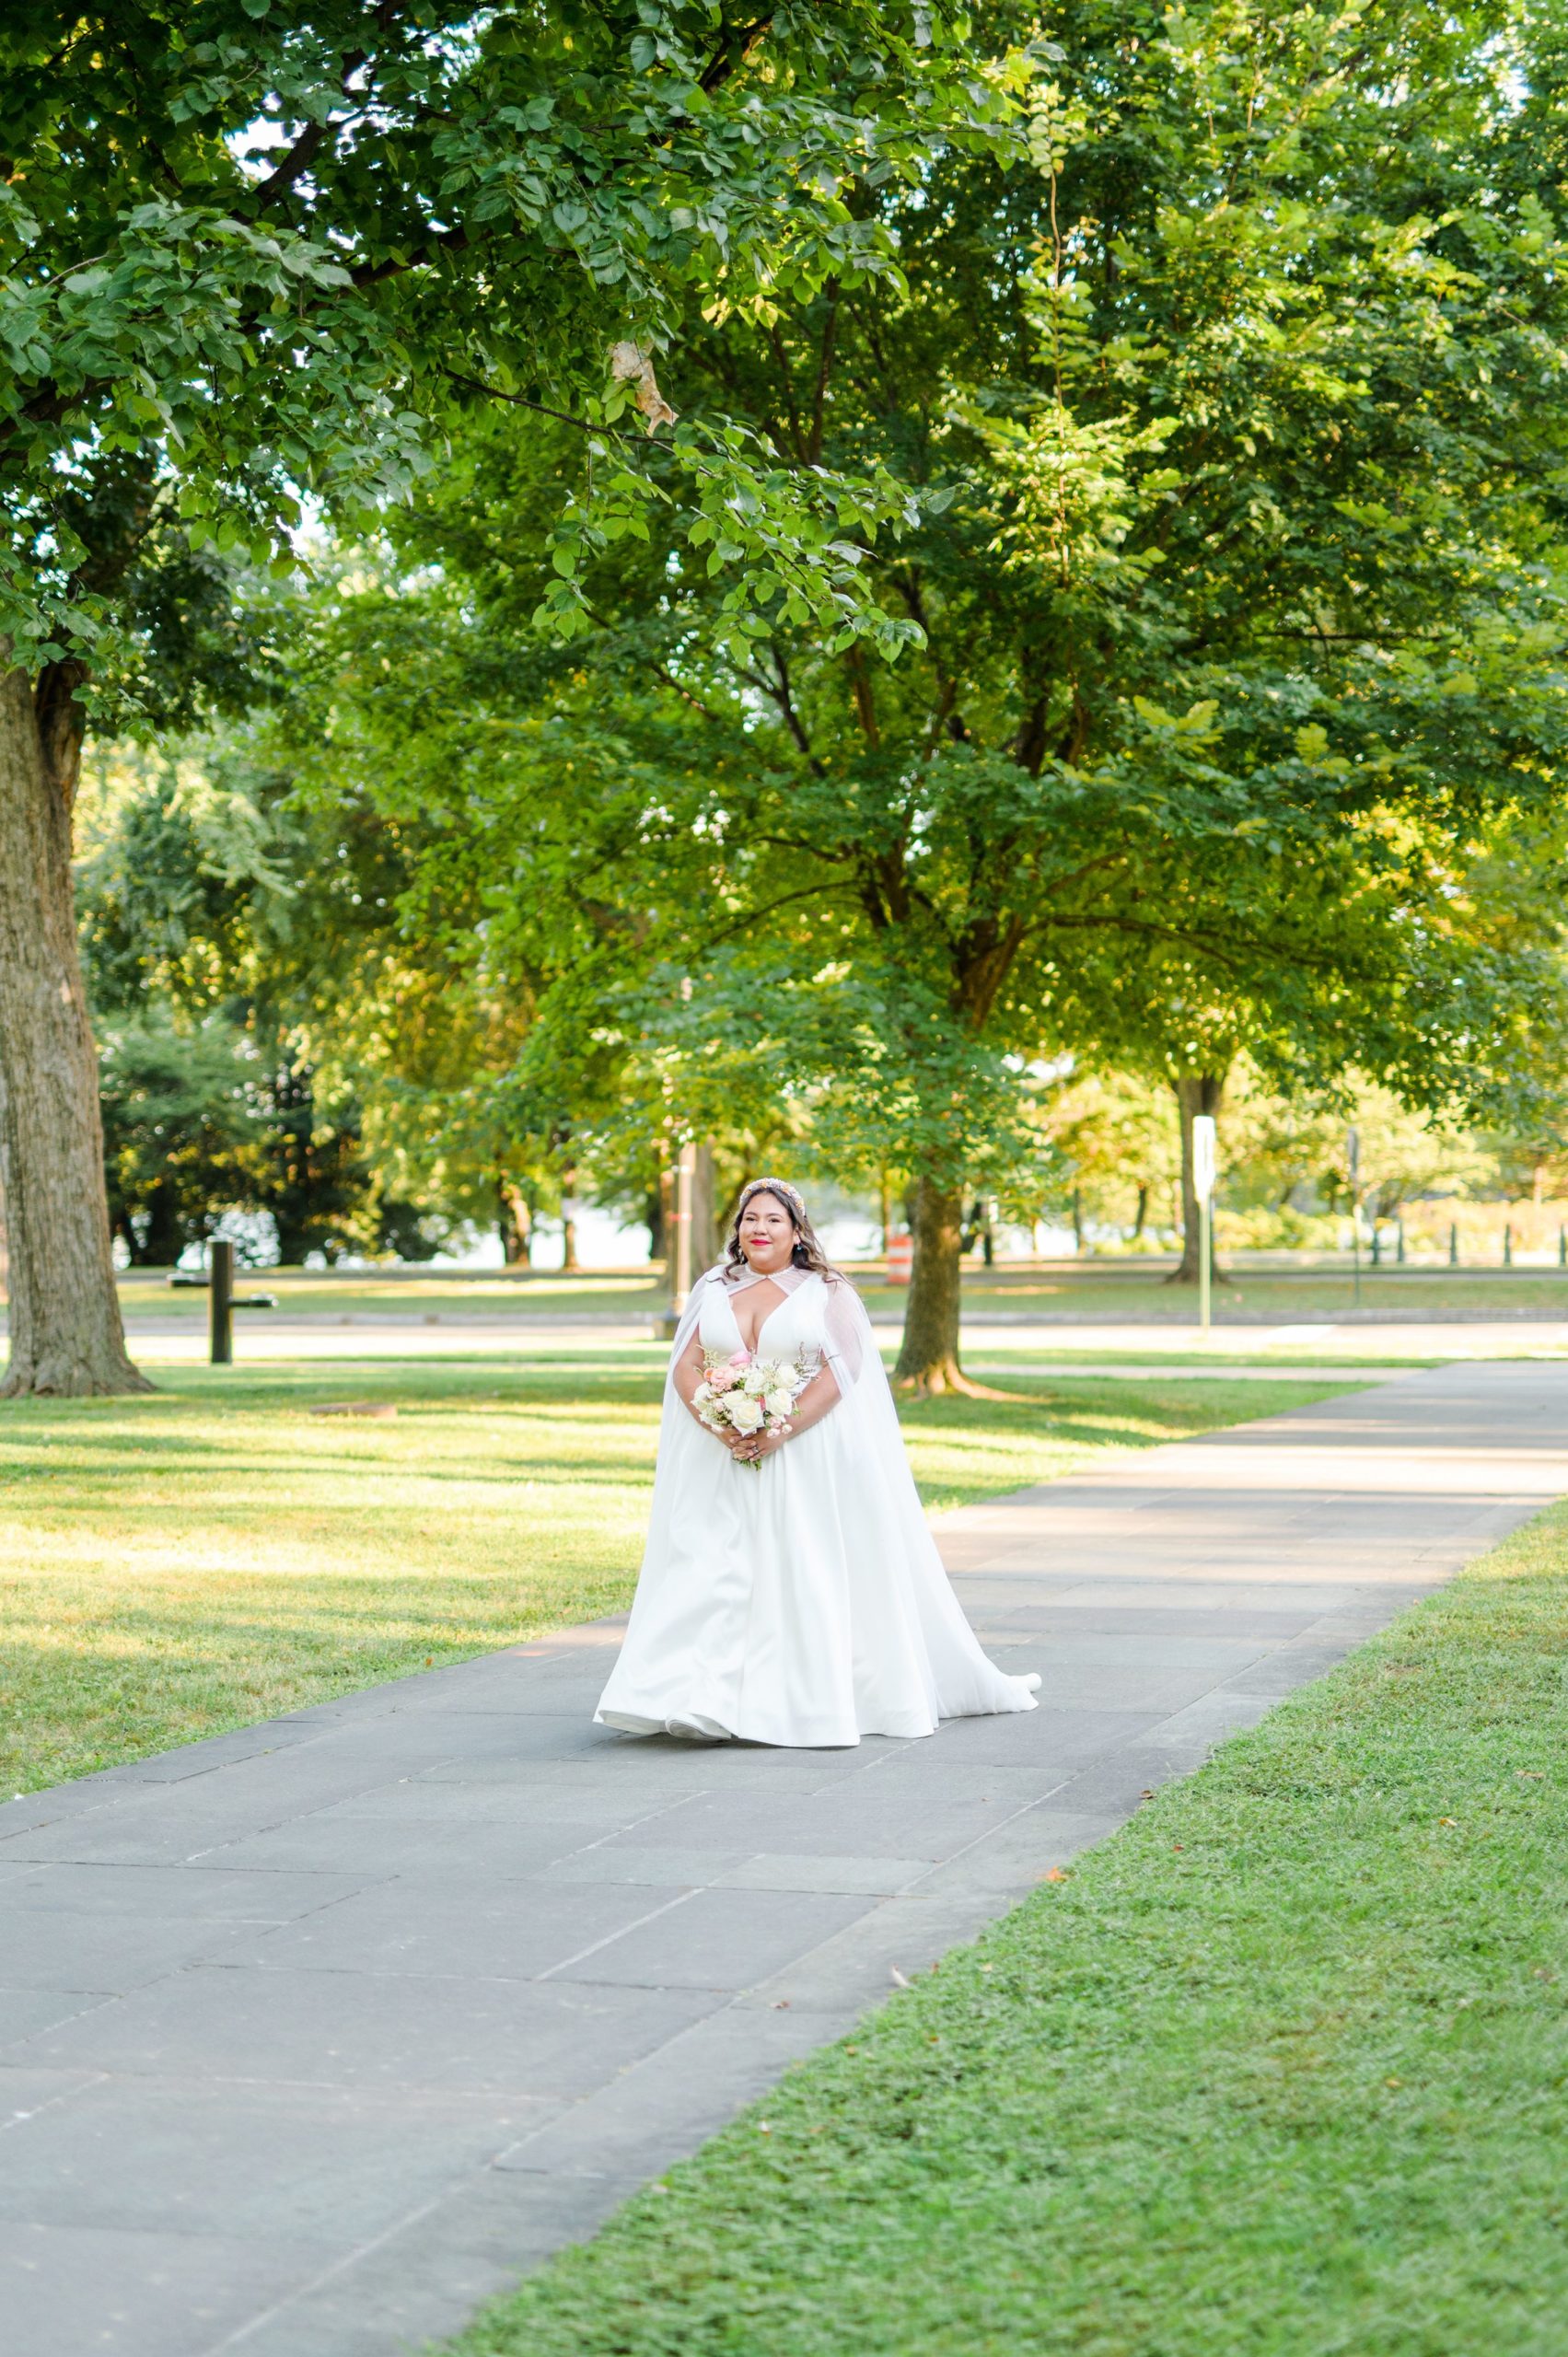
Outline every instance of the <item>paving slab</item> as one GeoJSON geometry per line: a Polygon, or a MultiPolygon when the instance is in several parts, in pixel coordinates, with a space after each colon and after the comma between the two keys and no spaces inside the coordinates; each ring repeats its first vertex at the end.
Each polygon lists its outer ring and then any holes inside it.
{"type": "Polygon", "coordinates": [[[36,2357],[76,2357],[76,2352],[112,2351],[114,2357],[205,2357],[293,2293],[309,2285],[335,2256],[330,2243],[273,2241],[239,2234],[225,2236],[0,2222],[0,2317],[5,2321],[6,2351],[36,2357]]]}
{"type": "Polygon", "coordinates": [[[327,2089],[460,2091],[572,2099],[648,2052],[711,2009],[714,2000],[694,1990],[493,1980],[296,1968],[213,1969],[199,1967],[38,2029],[0,2058],[52,2067],[86,2068],[133,2078],[216,2076],[239,2082],[312,2084],[327,2089]]]}
{"type": "Polygon", "coordinates": [[[535,2137],[567,2107],[559,2100],[429,2091],[415,2104],[407,2092],[325,2091],[316,2084],[107,2074],[36,2111],[26,2134],[0,2136],[0,2220],[53,2227],[319,2241],[347,2254],[447,2192],[452,2183],[535,2137]]]}
{"type": "Polygon", "coordinates": [[[633,1740],[591,1726],[591,1710],[622,1626],[616,1620],[287,1714],[287,1718],[0,1806],[0,2344],[15,2357],[401,2357],[461,2323],[473,2305],[574,2238],[894,1987],[981,1929],[1141,1804],[1568,1486],[1568,1363],[1504,1359],[1436,1367],[946,1516],[938,1529],[960,1596],[998,1660],[1043,1674],[1039,1712],[947,1724],[931,1741],[812,1753],[633,1740]]]}

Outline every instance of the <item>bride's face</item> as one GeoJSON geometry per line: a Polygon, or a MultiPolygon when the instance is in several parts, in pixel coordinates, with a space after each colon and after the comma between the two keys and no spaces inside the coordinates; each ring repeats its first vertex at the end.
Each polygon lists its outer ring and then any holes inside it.
{"type": "Polygon", "coordinates": [[[788,1210],[777,1197],[765,1190],[750,1198],[740,1219],[739,1244],[749,1267],[760,1274],[771,1274],[789,1265],[796,1232],[788,1210]]]}

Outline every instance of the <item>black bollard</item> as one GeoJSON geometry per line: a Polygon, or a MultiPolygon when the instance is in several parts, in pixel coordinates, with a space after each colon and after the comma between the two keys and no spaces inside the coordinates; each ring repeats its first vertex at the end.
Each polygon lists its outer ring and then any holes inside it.
{"type": "Polygon", "coordinates": [[[209,1312],[210,1364],[229,1365],[233,1358],[233,1330],[232,1327],[234,1246],[230,1240],[215,1239],[210,1246],[209,1312]]]}

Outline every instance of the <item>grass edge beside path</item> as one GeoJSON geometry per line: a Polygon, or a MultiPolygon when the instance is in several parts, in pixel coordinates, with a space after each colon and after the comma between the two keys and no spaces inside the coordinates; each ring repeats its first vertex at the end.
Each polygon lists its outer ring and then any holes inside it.
{"type": "Polygon", "coordinates": [[[1141,1810],[1137,1817],[836,2045],[799,2065],[738,2121],[445,2346],[455,2357],[1562,2357],[1568,2345],[1568,1504],[1552,1508],[1141,1810]]]}

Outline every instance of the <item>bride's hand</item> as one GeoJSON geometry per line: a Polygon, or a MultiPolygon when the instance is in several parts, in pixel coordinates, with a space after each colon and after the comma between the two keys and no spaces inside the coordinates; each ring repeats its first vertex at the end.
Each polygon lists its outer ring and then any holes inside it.
{"type": "Polygon", "coordinates": [[[786,1423],[770,1425],[761,1431],[746,1436],[737,1450],[738,1456],[743,1456],[747,1461],[755,1461],[767,1455],[776,1453],[790,1435],[791,1427],[786,1423]]]}

